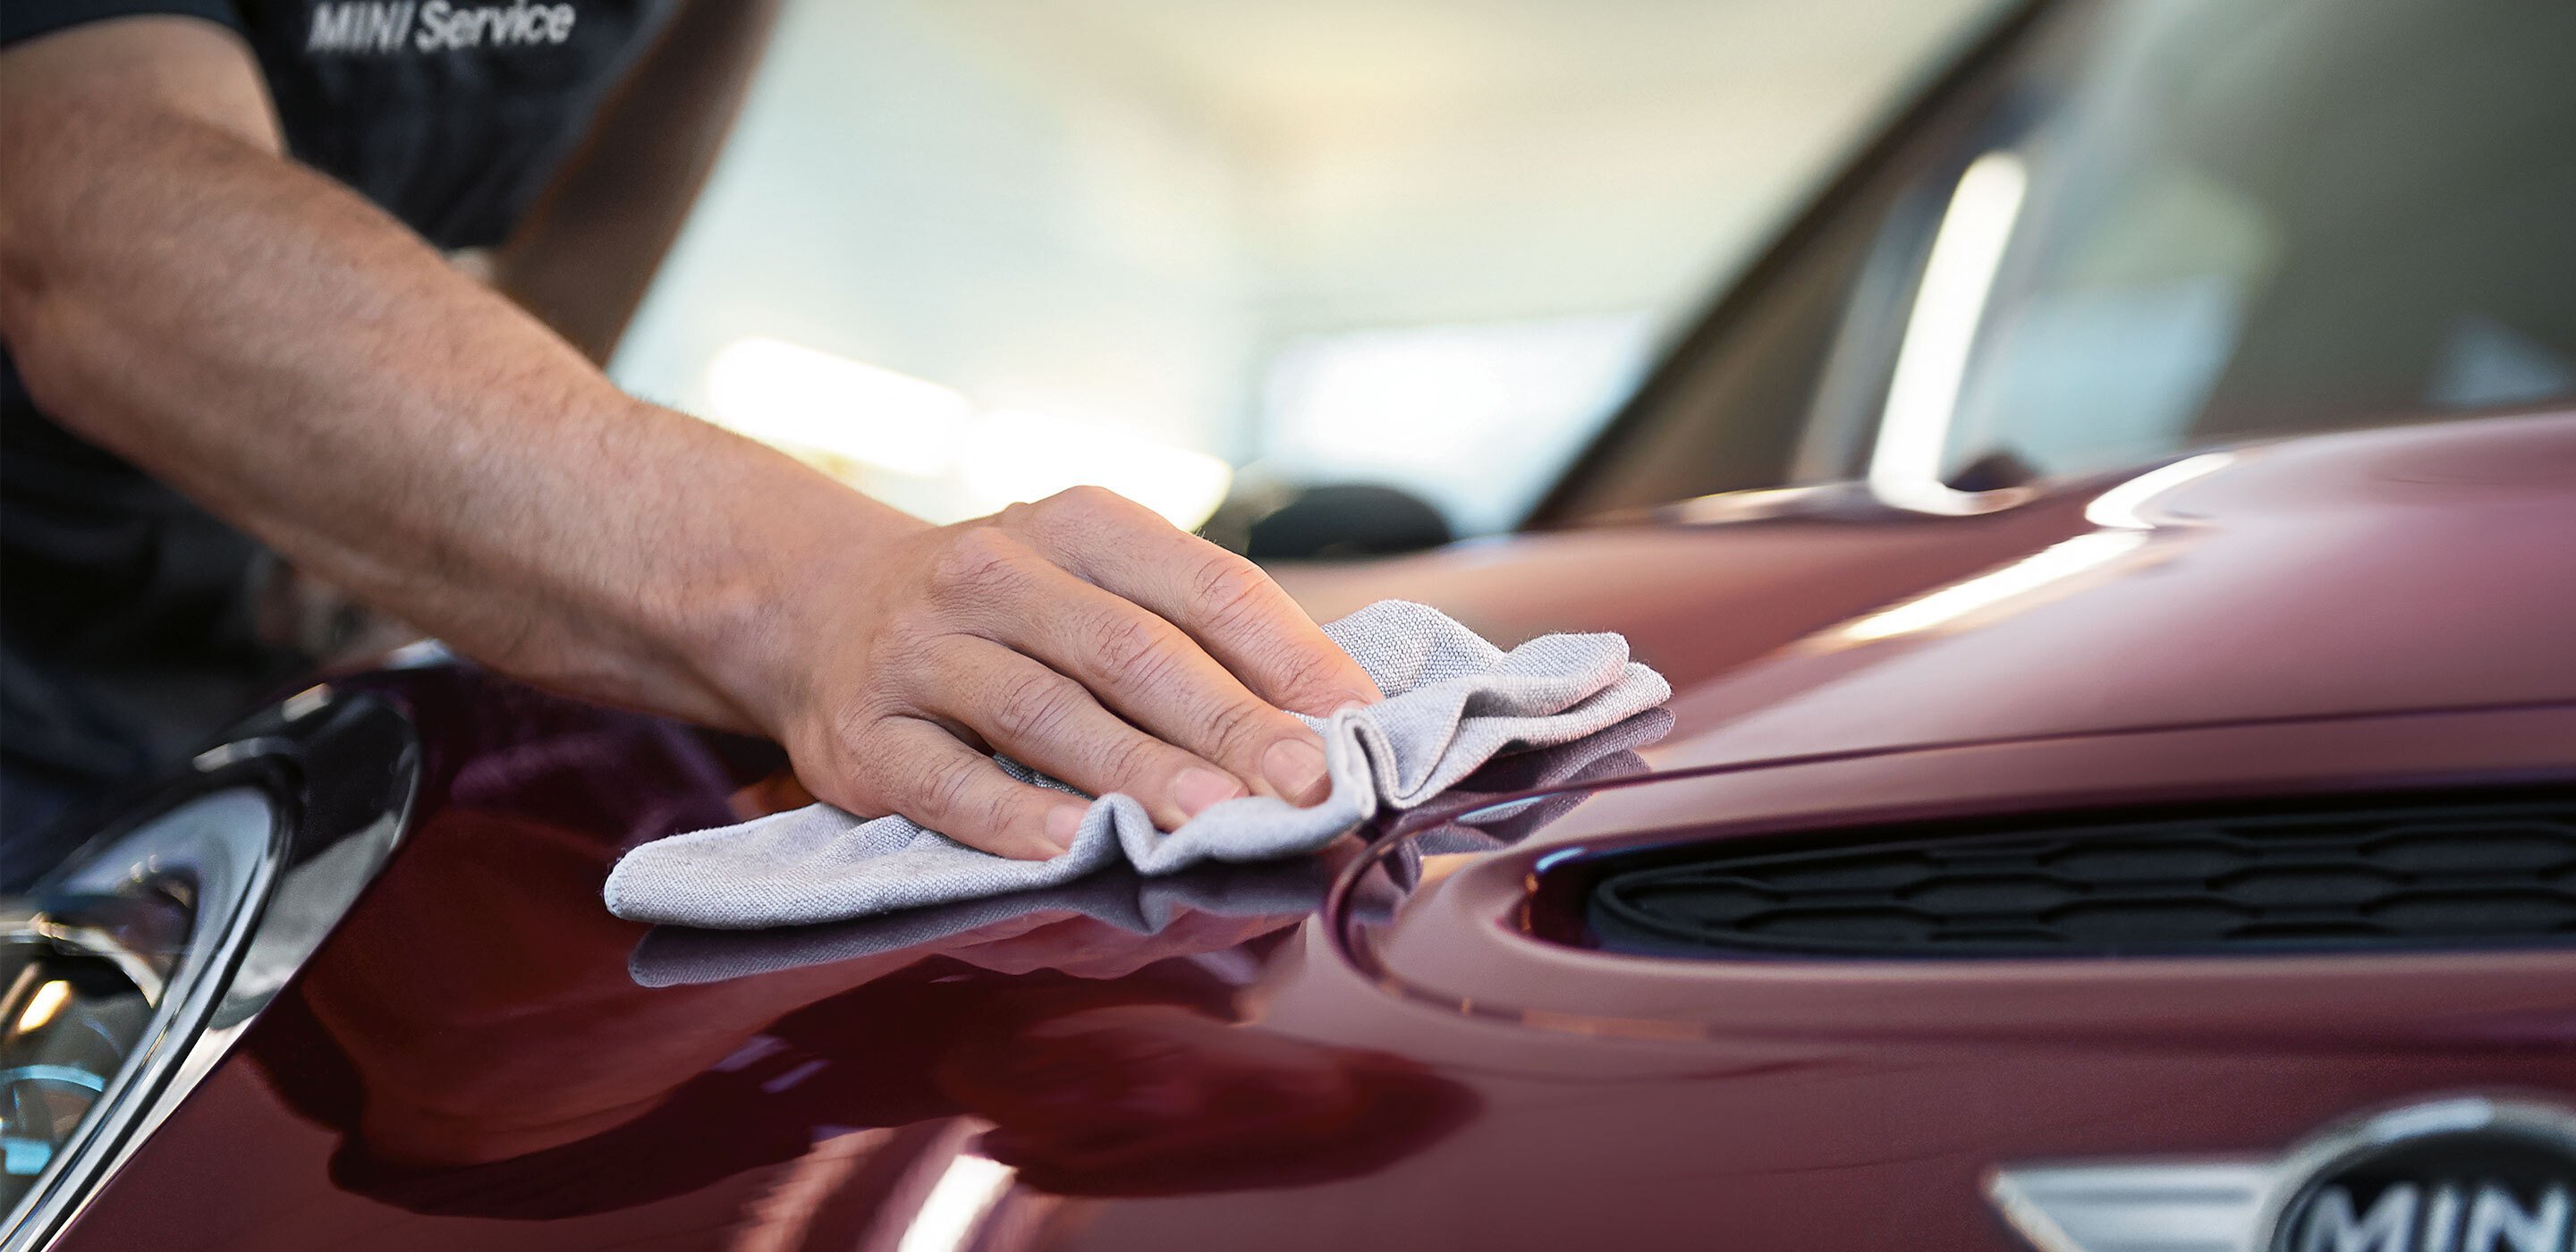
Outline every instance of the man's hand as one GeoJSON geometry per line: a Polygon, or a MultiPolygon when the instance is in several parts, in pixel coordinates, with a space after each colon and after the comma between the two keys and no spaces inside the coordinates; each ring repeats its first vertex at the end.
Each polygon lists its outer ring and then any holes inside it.
{"type": "Polygon", "coordinates": [[[1257,792],[1308,805],[1330,791],[1319,737],[1282,709],[1320,716],[1381,697],[1371,680],[1258,568],[1102,488],[1080,488],[961,525],[921,529],[852,554],[846,579],[804,589],[777,631],[787,671],[762,680],[759,690],[788,696],[772,703],[755,693],[745,702],[789,748],[801,781],[818,796],[861,815],[901,814],[958,840],[1005,855],[1041,859],[1071,843],[1084,802],[1009,778],[985,754],[996,750],[1094,794],[1131,794],[1167,830],[1217,802],[1257,792]]]}

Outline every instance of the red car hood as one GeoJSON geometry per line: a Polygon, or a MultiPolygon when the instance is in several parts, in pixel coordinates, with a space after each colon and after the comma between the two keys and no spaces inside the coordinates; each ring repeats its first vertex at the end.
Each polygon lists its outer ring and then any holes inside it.
{"type": "Polygon", "coordinates": [[[1982,1194],[1988,1170],[2026,1160],[2277,1153],[2328,1120],[2428,1092],[2514,1090],[2576,1100],[2576,961],[2564,949],[2118,962],[1685,961],[1611,955],[1534,936],[1530,886],[1569,856],[1826,824],[2264,795],[2576,779],[2576,415],[2538,415],[2292,441],[2075,486],[1993,515],[1936,519],[1849,512],[1534,535],[1291,579],[1321,617],[1391,593],[1435,604],[1500,640],[1556,629],[1619,630],[1676,684],[1674,733],[1644,753],[1656,776],[1560,792],[1497,829],[1436,809],[1316,863],[1100,882],[1043,899],[764,935],[647,934],[598,906],[599,879],[619,849],[756,805],[774,751],[564,702],[455,668],[363,680],[413,713],[429,758],[410,842],[303,975],[74,1226],[64,1246],[821,1248],[2015,1247],[1982,1194]]]}
{"type": "Polygon", "coordinates": [[[1289,578],[1320,618],[1386,595],[1425,600],[1500,640],[1556,630],[1616,630],[1675,683],[1679,729],[1651,759],[1658,768],[1869,746],[2576,699],[2576,576],[2576,417],[2560,414],[2316,437],[2192,459],[2180,475],[2124,474],[2064,487],[2019,508],[1959,519],[1894,513],[1550,533],[1289,578]]]}

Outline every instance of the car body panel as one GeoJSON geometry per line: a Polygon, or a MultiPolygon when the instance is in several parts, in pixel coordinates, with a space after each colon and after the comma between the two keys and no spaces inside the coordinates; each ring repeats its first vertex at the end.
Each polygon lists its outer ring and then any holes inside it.
{"type": "Polygon", "coordinates": [[[1879,511],[1539,534],[1291,580],[1325,615],[1390,592],[1428,601],[1503,639],[1561,628],[1619,629],[1676,681],[1675,730],[1621,781],[1594,777],[1555,798],[1581,801],[1508,847],[1439,842],[1472,816],[1444,808],[1344,842],[1323,862],[1149,883],[1104,878],[1093,897],[951,920],[898,943],[883,922],[761,936],[656,936],[603,910],[598,885],[620,849],[775,805],[776,749],[546,696],[460,666],[346,677],[411,712],[426,758],[413,832],[319,956],[91,1206],[62,1247],[428,1248],[2014,1247],[1980,1190],[1987,1170],[2032,1160],[2275,1153],[2332,1120],[2429,1093],[2506,1091],[2576,1102],[2576,954],[2551,950],[2126,961],[1691,961],[1604,955],[1532,936],[1528,885],[1546,857],[1895,818],[2488,785],[2576,785],[2576,415],[2540,413],[2248,446],[2150,498],[2102,500],[2138,475],[2067,485],[1995,515],[1935,519],[1879,511]],[[1932,598],[2102,533],[2134,536],[2091,565],[1932,598]],[[671,951],[738,961],[742,977],[655,977],[671,951]],[[1900,631],[1852,626],[1913,603],[1900,631]]]}
{"type": "Polygon", "coordinates": [[[2069,540],[2124,531],[2087,520],[2086,508],[2129,476],[2067,485],[2015,510],[1958,519],[1888,511],[1861,518],[1789,518],[1715,526],[1579,530],[1456,549],[1292,582],[1325,617],[1394,592],[1425,599],[1500,639],[1564,629],[1619,629],[1643,659],[1675,678],[1680,729],[1650,757],[1662,769],[1763,755],[1973,738],[2576,698],[2576,650],[2562,645],[2576,613],[2576,525],[2568,498],[2576,477],[2576,422],[2548,413],[2324,436],[2241,448],[2223,465],[2146,502],[2139,544],[2004,581],[2013,593],[1925,627],[1858,642],[1833,631],[1910,597],[2030,564],[2069,540]]]}

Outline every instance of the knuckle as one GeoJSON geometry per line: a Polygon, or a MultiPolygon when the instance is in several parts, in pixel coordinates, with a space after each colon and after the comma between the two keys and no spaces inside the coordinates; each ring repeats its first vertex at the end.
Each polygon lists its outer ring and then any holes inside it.
{"type": "Polygon", "coordinates": [[[932,826],[946,826],[967,813],[970,800],[976,789],[981,762],[959,758],[937,762],[921,772],[915,801],[921,811],[916,816],[932,826]]]}
{"type": "Polygon", "coordinates": [[[864,744],[875,729],[876,711],[863,703],[854,702],[837,709],[831,715],[830,741],[836,751],[848,753],[864,744]]]}
{"type": "Polygon", "coordinates": [[[927,660],[935,642],[946,633],[937,611],[918,605],[906,605],[896,609],[889,615],[874,641],[876,658],[881,663],[917,663],[927,660]]]}
{"type": "Polygon", "coordinates": [[[975,820],[984,832],[1003,832],[1032,825],[1024,816],[1029,799],[1018,787],[996,787],[979,799],[968,802],[975,820]]]}
{"type": "Polygon", "coordinates": [[[1016,578],[1025,555],[1023,547],[996,527],[976,526],[962,530],[941,550],[933,570],[934,584],[946,592],[974,594],[996,590],[1016,578]]]}
{"type": "Polygon", "coordinates": [[[1167,756],[1170,750],[1159,742],[1141,735],[1124,736],[1104,752],[1101,767],[1116,786],[1129,787],[1176,772],[1167,756]]]}
{"type": "Polygon", "coordinates": [[[1155,622],[1139,614],[1113,614],[1097,628],[1093,642],[1094,659],[1104,683],[1123,691],[1154,685],[1169,671],[1171,639],[1155,622]]]}
{"type": "Polygon", "coordinates": [[[1124,498],[1103,487],[1085,484],[1067,488],[1047,498],[1041,506],[1045,511],[1076,517],[1097,517],[1114,515],[1127,503],[1124,498]]]}
{"type": "Polygon", "coordinates": [[[1224,633],[1259,624],[1259,620],[1270,610],[1273,585],[1265,573],[1245,559],[1220,551],[1201,562],[1191,575],[1189,586],[1193,603],[1199,606],[1209,630],[1224,633]]]}
{"type": "Polygon", "coordinates": [[[886,768],[888,755],[905,755],[897,737],[888,736],[889,702],[878,696],[868,695],[848,700],[831,712],[822,747],[835,770],[869,785],[874,790],[886,790],[882,782],[891,772],[886,768]]]}
{"type": "Polygon", "coordinates": [[[1279,732],[1275,722],[1280,715],[1256,701],[1229,701],[1210,710],[1203,725],[1203,742],[1214,745],[1217,755],[1228,758],[1246,758],[1279,732]]]}
{"type": "Polygon", "coordinates": [[[1119,498],[1104,489],[1092,486],[1075,486],[1058,492],[1031,505],[1023,506],[1027,511],[1022,524],[1028,533],[1059,543],[1080,543],[1096,540],[1113,519],[1119,498]]]}
{"type": "Polygon", "coordinates": [[[1009,678],[995,694],[991,712],[995,730],[1004,738],[1018,742],[1041,741],[1054,737],[1074,712],[1080,691],[1072,683],[1052,674],[1030,673],[1009,678]]]}
{"type": "Polygon", "coordinates": [[[883,701],[902,702],[932,697],[951,682],[947,633],[928,623],[915,623],[889,630],[874,641],[867,653],[869,670],[867,681],[871,694],[883,701]]]}
{"type": "Polygon", "coordinates": [[[1284,699],[1289,706],[1305,711],[1330,712],[1305,707],[1334,697],[1351,695],[1353,685],[1348,679],[1349,663],[1337,663],[1337,658],[1309,649],[1288,649],[1274,661],[1273,668],[1281,685],[1284,699]]]}

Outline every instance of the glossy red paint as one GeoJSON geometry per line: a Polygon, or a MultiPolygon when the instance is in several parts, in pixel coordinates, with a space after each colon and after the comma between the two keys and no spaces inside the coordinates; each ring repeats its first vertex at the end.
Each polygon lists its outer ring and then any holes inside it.
{"type": "Polygon", "coordinates": [[[1550,943],[1528,933],[1529,884],[1542,856],[1868,820],[2576,777],[2576,415],[2543,414],[2253,447],[2142,503],[2095,481],[1987,518],[1841,516],[1536,535],[1303,580],[1323,611],[1389,592],[1425,599],[1505,637],[1558,628],[1621,629],[1679,682],[1674,735],[1648,753],[1657,777],[1605,788],[1510,849],[1431,856],[1391,878],[1430,820],[1282,874],[1101,891],[1161,899],[1126,927],[1056,907],[899,944],[860,927],[704,942],[754,960],[877,935],[868,954],[721,981],[642,986],[644,932],[598,906],[599,879],[619,849],[757,806],[774,750],[553,699],[457,668],[366,678],[412,710],[431,757],[414,835],[311,967],[90,1207],[64,1248],[889,1248],[949,1217],[972,1248],[2012,1248],[1978,1190],[1986,1169],[2035,1158],[2275,1152],[2333,1119],[2428,1092],[2518,1090],[2576,1102],[2576,954],[2565,950],[2364,957],[1921,964],[1635,960],[1550,943]]]}

